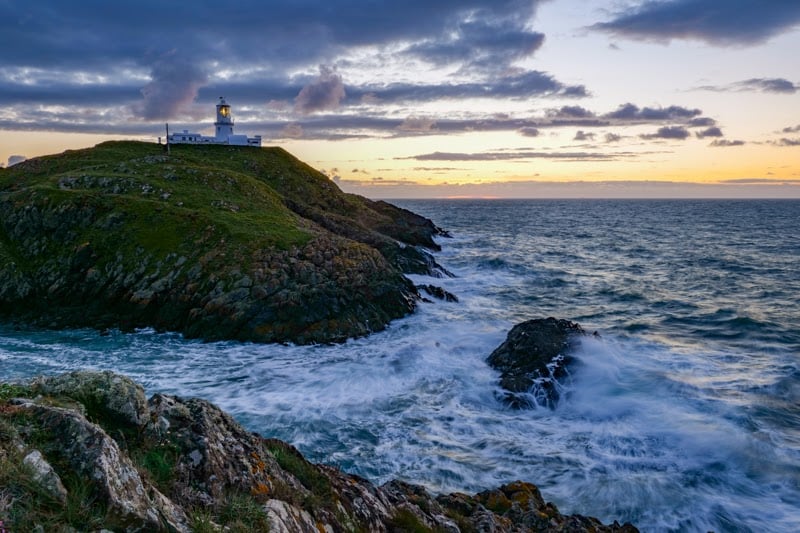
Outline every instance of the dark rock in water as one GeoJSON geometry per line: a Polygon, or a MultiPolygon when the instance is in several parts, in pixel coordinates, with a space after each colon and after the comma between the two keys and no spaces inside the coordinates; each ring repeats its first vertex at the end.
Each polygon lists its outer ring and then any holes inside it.
{"type": "Polygon", "coordinates": [[[501,372],[500,385],[509,392],[503,399],[511,406],[517,408],[532,407],[539,404],[553,408],[559,397],[556,380],[567,375],[567,367],[572,359],[568,352],[575,337],[586,334],[579,324],[565,320],[551,318],[528,320],[514,326],[503,343],[491,353],[487,361],[491,367],[501,372]]]}
{"type": "Polygon", "coordinates": [[[597,519],[576,515],[562,515],[553,504],[545,502],[536,486],[518,481],[474,496],[457,493],[435,497],[422,487],[395,480],[380,487],[330,466],[311,464],[291,445],[246,431],[230,416],[208,401],[157,394],[144,402],[142,387],[128,378],[108,372],[75,372],[61,376],[35,379],[22,383],[0,383],[0,485],[5,502],[0,509],[0,518],[9,531],[83,531],[105,530],[139,532],[234,531],[312,533],[323,531],[468,531],[637,532],[631,524],[602,525],[597,519]]]}
{"type": "Polygon", "coordinates": [[[452,302],[458,302],[459,300],[456,296],[440,287],[430,284],[425,285],[418,285],[417,289],[424,292],[433,297],[443,301],[452,302]]]}

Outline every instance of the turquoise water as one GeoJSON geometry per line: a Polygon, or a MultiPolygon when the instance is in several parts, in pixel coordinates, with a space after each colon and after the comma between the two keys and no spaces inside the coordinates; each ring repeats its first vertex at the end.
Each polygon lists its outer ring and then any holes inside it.
{"type": "Polygon", "coordinates": [[[313,460],[337,465],[380,483],[394,477],[421,483],[434,491],[480,491],[519,478],[534,482],[563,510],[634,522],[645,531],[800,531],[800,201],[588,201],[398,201],[453,232],[436,259],[458,277],[441,280],[413,277],[419,283],[437,283],[460,297],[460,303],[424,303],[413,316],[394,322],[387,331],[337,346],[301,347],[186,341],[178,335],[151,333],[100,335],[90,329],[53,332],[0,329],[0,367],[5,377],[24,377],[79,368],[110,369],[127,373],[154,391],[209,398],[231,412],[250,429],[294,443],[313,460]],[[483,361],[516,322],[542,316],[569,318],[602,336],[584,340],[563,400],[555,410],[512,411],[495,398],[497,376],[483,361]]]}

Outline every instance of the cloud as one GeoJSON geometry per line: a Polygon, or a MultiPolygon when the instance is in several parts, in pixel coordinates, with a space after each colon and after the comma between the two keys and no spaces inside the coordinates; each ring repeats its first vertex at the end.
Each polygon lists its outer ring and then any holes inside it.
{"type": "Polygon", "coordinates": [[[453,64],[462,65],[462,69],[496,72],[505,70],[515,61],[529,57],[542,46],[545,38],[544,34],[528,30],[524,26],[524,21],[513,17],[492,20],[474,17],[468,20],[461,21],[445,34],[413,45],[406,50],[405,54],[442,66],[453,64]]]}
{"type": "Polygon", "coordinates": [[[793,0],[777,0],[761,2],[750,0],[650,0],[626,11],[618,13],[612,20],[595,24],[590,28],[609,33],[618,37],[667,42],[674,39],[699,40],[717,46],[739,46],[760,44],[777,35],[790,30],[800,23],[800,3],[793,0]]]}
{"type": "Polygon", "coordinates": [[[713,119],[708,117],[698,117],[690,120],[687,124],[688,127],[708,127],[715,126],[717,122],[713,119]]]}
{"type": "Polygon", "coordinates": [[[517,130],[520,135],[528,137],[537,137],[540,135],[540,131],[537,127],[524,127],[517,130]]]}
{"type": "Polygon", "coordinates": [[[640,138],[649,140],[656,139],[660,139],[683,140],[689,137],[690,135],[689,131],[685,128],[680,126],[666,126],[658,129],[656,133],[640,135],[640,138]]]}
{"type": "Polygon", "coordinates": [[[717,86],[711,85],[698,87],[697,89],[719,92],[757,92],[783,94],[794,94],[800,91],[800,86],[787,79],[781,78],[752,78],[745,80],[736,82],[726,85],[717,86]]]}
{"type": "Polygon", "coordinates": [[[631,121],[670,121],[692,119],[703,112],[699,109],[691,109],[680,106],[670,106],[666,108],[653,108],[647,107],[641,108],[631,103],[622,104],[617,110],[603,116],[607,118],[631,121]]]}
{"type": "Polygon", "coordinates": [[[772,141],[769,143],[776,146],[785,147],[795,147],[800,146],[800,138],[791,139],[789,138],[782,138],[777,141],[772,141]]]}
{"type": "Polygon", "coordinates": [[[719,127],[714,126],[706,129],[700,132],[696,133],[697,138],[702,139],[708,137],[723,137],[724,135],[719,127]]]}
{"type": "Polygon", "coordinates": [[[301,114],[308,114],[337,108],[346,95],[341,77],[333,68],[323,65],[319,66],[320,75],[315,81],[305,86],[296,97],[294,109],[301,114]]]}
{"type": "Polygon", "coordinates": [[[23,155],[12,155],[8,157],[7,167],[10,167],[24,161],[27,160],[27,157],[23,155]]]}
{"type": "Polygon", "coordinates": [[[796,133],[800,132],[800,124],[796,126],[783,128],[782,132],[785,133],[796,133]]]}
{"type": "Polygon", "coordinates": [[[579,161],[609,161],[629,157],[628,153],[619,154],[586,152],[570,152],[498,151],[471,153],[441,152],[440,151],[397,159],[411,159],[421,161],[490,161],[513,160],[541,159],[579,161]]]}
{"type": "Polygon", "coordinates": [[[716,139],[709,144],[710,147],[732,147],[741,146],[745,144],[745,142],[741,140],[734,140],[716,139]]]}
{"type": "Polygon", "coordinates": [[[734,179],[721,180],[721,183],[736,184],[774,184],[778,185],[783,184],[800,184],[800,179],[780,179],[758,178],[738,178],[734,179]]]}
{"type": "Polygon", "coordinates": [[[134,111],[143,118],[149,120],[162,120],[175,117],[182,109],[196,98],[199,89],[207,80],[207,74],[195,65],[179,57],[173,52],[166,55],[156,60],[151,69],[151,80],[140,90],[144,100],[133,106],[134,111]]]}
{"type": "Polygon", "coordinates": [[[410,116],[397,127],[397,129],[404,132],[421,133],[429,133],[436,130],[436,121],[432,119],[424,117],[420,117],[410,116]]]}
{"type": "Polygon", "coordinates": [[[620,141],[622,139],[621,135],[612,133],[606,133],[605,138],[605,142],[608,143],[612,143],[620,141]]]}
{"type": "Polygon", "coordinates": [[[575,135],[573,139],[575,141],[585,141],[589,140],[593,141],[595,137],[595,133],[589,133],[585,132],[582,130],[578,130],[575,135]]]}
{"type": "Polygon", "coordinates": [[[534,71],[514,72],[505,75],[495,76],[489,81],[432,84],[412,83],[394,83],[386,85],[366,85],[348,88],[348,92],[352,98],[359,100],[369,94],[383,104],[391,104],[421,102],[428,102],[445,99],[462,99],[479,98],[502,99],[522,99],[553,96],[579,98],[589,95],[584,86],[569,86],[562,83],[546,72],[534,71]]]}
{"type": "Polygon", "coordinates": [[[562,106],[561,108],[548,110],[547,115],[553,118],[587,118],[594,117],[595,113],[587,109],[580,106],[562,106]]]}
{"type": "Polygon", "coordinates": [[[284,138],[302,138],[304,135],[304,129],[300,124],[292,123],[286,125],[281,129],[280,136],[284,138]]]}

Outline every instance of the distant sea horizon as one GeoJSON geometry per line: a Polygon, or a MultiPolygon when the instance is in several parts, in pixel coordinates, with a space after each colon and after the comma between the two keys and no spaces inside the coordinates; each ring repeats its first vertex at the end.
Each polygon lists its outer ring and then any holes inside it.
{"type": "Polygon", "coordinates": [[[436,260],[456,275],[452,278],[411,277],[415,283],[436,284],[458,296],[459,302],[421,303],[414,315],[392,322],[385,331],[334,346],[286,346],[228,342],[204,343],[148,330],[102,335],[92,330],[20,330],[0,325],[0,363],[7,379],[86,368],[115,370],[141,381],[149,391],[207,398],[227,410],[251,430],[295,444],[311,460],[331,464],[379,483],[395,478],[422,484],[433,492],[482,491],[519,478],[533,483],[564,512],[596,516],[605,521],[630,521],[643,531],[800,532],[800,199],[496,199],[392,200],[395,204],[428,217],[453,236],[440,239],[436,260]],[[501,402],[497,375],[484,361],[513,325],[526,319],[551,316],[573,320],[600,336],[583,339],[575,354],[578,362],[562,385],[562,399],[555,409],[512,410],[501,402]]]}

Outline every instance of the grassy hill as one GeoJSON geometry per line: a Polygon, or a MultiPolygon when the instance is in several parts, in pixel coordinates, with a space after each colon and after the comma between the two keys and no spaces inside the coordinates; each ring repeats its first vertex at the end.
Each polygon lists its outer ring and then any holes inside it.
{"type": "Polygon", "coordinates": [[[106,142],[92,148],[33,159],[0,171],[0,316],[46,326],[155,327],[209,339],[232,338],[262,341],[321,342],[365,334],[414,309],[416,290],[400,272],[435,272],[436,263],[416,246],[437,248],[432,238],[439,231],[431,221],[385,203],[343,193],[332,181],[280,148],[174,145],[169,156],[156,144],[133,142],[106,142]]]}

